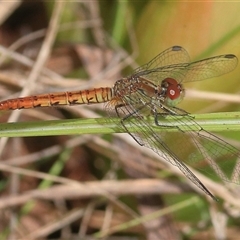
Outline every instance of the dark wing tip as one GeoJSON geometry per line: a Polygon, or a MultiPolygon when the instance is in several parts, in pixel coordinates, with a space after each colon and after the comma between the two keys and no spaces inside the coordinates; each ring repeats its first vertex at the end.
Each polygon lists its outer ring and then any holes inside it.
{"type": "Polygon", "coordinates": [[[183,48],[180,46],[173,46],[172,49],[172,51],[181,51],[183,48]]]}
{"type": "Polygon", "coordinates": [[[225,58],[233,59],[231,58],[236,58],[237,60],[237,57],[233,54],[227,54],[226,53],[225,58]]]}
{"type": "Polygon", "coordinates": [[[236,67],[238,63],[238,59],[237,56],[236,56],[233,54],[227,54],[224,56],[225,58],[230,60],[232,64],[232,70],[236,68],[234,67],[236,67]]]}

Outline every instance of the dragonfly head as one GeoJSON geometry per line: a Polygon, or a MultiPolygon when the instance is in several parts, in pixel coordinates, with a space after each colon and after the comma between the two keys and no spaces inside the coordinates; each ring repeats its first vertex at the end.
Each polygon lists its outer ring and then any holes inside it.
{"type": "Polygon", "coordinates": [[[178,103],[182,101],[185,92],[181,84],[178,83],[175,79],[171,78],[167,78],[163,80],[161,86],[163,94],[165,98],[164,101],[167,106],[175,107],[178,103]]]}

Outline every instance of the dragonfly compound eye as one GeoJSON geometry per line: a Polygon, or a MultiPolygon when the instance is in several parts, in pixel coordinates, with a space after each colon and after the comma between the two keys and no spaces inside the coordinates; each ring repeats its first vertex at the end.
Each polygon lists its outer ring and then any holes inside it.
{"type": "Polygon", "coordinates": [[[171,98],[169,99],[174,100],[178,98],[179,98],[180,95],[182,90],[181,91],[181,87],[178,82],[174,79],[170,78],[166,78],[165,80],[164,78],[163,84],[166,89],[166,97],[171,98]]]}

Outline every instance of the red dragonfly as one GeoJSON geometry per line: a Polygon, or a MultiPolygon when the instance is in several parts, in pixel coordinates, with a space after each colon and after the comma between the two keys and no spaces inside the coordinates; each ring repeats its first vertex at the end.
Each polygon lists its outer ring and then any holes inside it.
{"type": "Polygon", "coordinates": [[[240,164],[237,162],[240,157],[240,151],[231,145],[211,133],[204,130],[199,124],[195,122],[193,117],[183,110],[175,106],[184,98],[184,92],[183,83],[197,81],[222,75],[231,71],[237,66],[238,60],[236,56],[231,54],[221,55],[194,62],[190,62],[189,56],[186,50],[179,46],[173,46],[158,55],[148,63],[136,69],[133,74],[117,81],[112,88],[107,87],[89,90],[55,93],[51,93],[11,99],[0,102],[0,110],[9,110],[64,105],[89,104],[106,102],[105,107],[106,111],[119,117],[121,125],[133,138],[139,144],[147,147],[153,150],[160,156],[181,170],[183,174],[202,190],[211,197],[216,200],[213,195],[196,176],[190,170],[187,165],[194,167],[217,180],[222,180],[228,182],[233,182],[239,184],[240,164]],[[150,115],[154,117],[154,124],[150,124],[145,118],[150,115]],[[167,129],[160,132],[154,131],[156,126],[160,126],[167,129]],[[170,133],[166,130],[171,128],[177,130],[170,133]],[[171,125],[172,122],[176,122],[176,125],[171,125]]]}

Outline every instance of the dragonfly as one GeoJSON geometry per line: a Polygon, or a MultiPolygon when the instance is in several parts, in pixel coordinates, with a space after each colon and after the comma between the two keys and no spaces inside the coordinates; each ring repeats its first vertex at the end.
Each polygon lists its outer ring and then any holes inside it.
{"type": "Polygon", "coordinates": [[[129,76],[116,81],[113,87],[104,87],[87,90],[43,94],[4,100],[0,102],[0,110],[9,110],[66,105],[86,104],[105,103],[105,108],[111,117],[113,114],[118,117],[121,127],[140,145],[151,149],[164,159],[181,170],[183,174],[205,193],[213,199],[218,200],[190,169],[188,166],[195,168],[210,176],[215,180],[239,184],[240,165],[239,161],[240,157],[240,151],[229,143],[202,128],[189,113],[177,107],[177,104],[183,100],[185,91],[183,84],[189,82],[193,82],[215,77],[225,74],[235,69],[239,60],[232,54],[228,54],[216,56],[193,62],[191,62],[187,52],[182,46],[173,46],[160,53],[148,63],[138,68],[129,76]],[[154,118],[153,124],[146,120],[150,115],[154,118]],[[156,131],[156,127],[161,127],[162,131],[156,131]],[[174,131],[168,132],[169,129],[174,131]]]}

